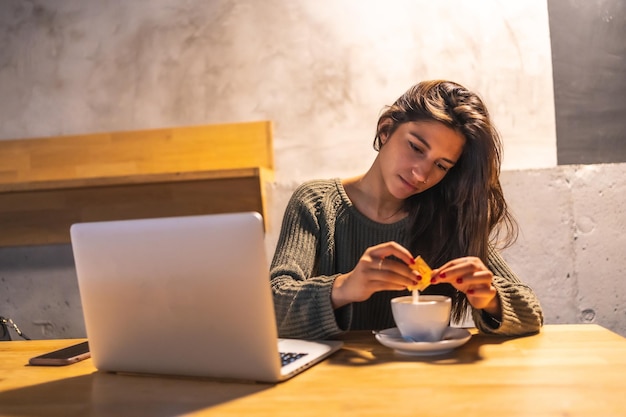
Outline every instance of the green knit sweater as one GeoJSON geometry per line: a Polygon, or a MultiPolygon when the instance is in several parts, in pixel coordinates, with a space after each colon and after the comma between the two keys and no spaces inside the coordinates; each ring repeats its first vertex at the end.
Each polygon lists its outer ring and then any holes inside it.
{"type": "MultiPolygon", "coordinates": [[[[294,192],[286,209],[278,242],[271,266],[271,283],[280,337],[316,339],[331,338],[349,330],[366,330],[390,328],[395,326],[390,307],[391,298],[401,295],[408,295],[408,292],[385,291],[376,293],[364,302],[354,302],[334,311],[331,302],[331,290],[335,279],[341,274],[351,271],[367,248],[380,243],[394,241],[406,246],[408,241],[408,218],[392,224],[380,224],[369,219],[356,210],[346,193],[339,179],[310,181],[303,184],[294,192]]],[[[480,310],[472,310],[472,317],[476,326],[481,332],[513,336],[538,332],[543,322],[542,311],[538,300],[531,289],[517,278],[497,252],[493,251],[489,254],[487,265],[494,274],[493,284],[497,289],[502,308],[502,320],[500,325],[487,320],[480,310]]]]}

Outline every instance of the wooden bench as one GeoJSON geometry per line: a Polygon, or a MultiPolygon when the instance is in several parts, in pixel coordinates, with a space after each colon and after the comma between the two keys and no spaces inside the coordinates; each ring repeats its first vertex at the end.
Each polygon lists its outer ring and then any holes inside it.
{"type": "Polygon", "coordinates": [[[258,211],[267,218],[264,197],[265,182],[273,179],[272,124],[268,121],[172,128],[15,140],[0,140],[0,246],[12,246],[69,243],[69,226],[77,222],[247,211],[258,211]]]}

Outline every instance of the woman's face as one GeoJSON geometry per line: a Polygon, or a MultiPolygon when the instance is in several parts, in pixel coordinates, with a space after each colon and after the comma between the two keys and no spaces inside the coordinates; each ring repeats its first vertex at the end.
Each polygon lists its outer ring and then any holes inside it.
{"type": "Polygon", "coordinates": [[[439,122],[434,121],[404,122],[389,136],[381,135],[382,146],[379,151],[379,155],[383,179],[390,194],[399,199],[405,199],[411,196],[422,192],[434,186],[442,180],[446,174],[455,164],[461,156],[466,139],[458,132],[439,122]]]}

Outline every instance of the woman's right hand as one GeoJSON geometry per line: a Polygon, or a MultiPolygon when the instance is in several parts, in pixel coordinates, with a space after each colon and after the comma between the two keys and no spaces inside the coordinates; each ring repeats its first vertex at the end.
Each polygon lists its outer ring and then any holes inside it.
{"type": "Polygon", "coordinates": [[[338,308],[353,302],[365,301],[375,292],[386,290],[405,290],[407,286],[417,284],[421,278],[417,272],[407,266],[414,263],[414,258],[407,249],[395,242],[388,242],[371,247],[366,250],[353,270],[336,278],[332,290],[331,297],[333,308],[338,308]],[[390,255],[398,258],[401,262],[394,259],[387,259],[390,255]]]}

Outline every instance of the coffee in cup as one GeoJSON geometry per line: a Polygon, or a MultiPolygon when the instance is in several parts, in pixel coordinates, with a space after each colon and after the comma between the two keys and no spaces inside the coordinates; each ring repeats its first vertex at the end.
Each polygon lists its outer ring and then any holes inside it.
{"type": "Polygon", "coordinates": [[[396,324],[401,334],[405,339],[418,342],[433,342],[440,341],[450,322],[451,305],[451,301],[450,297],[441,295],[419,295],[419,301],[415,302],[413,296],[406,296],[394,298],[391,301],[392,313],[396,324]]]}

